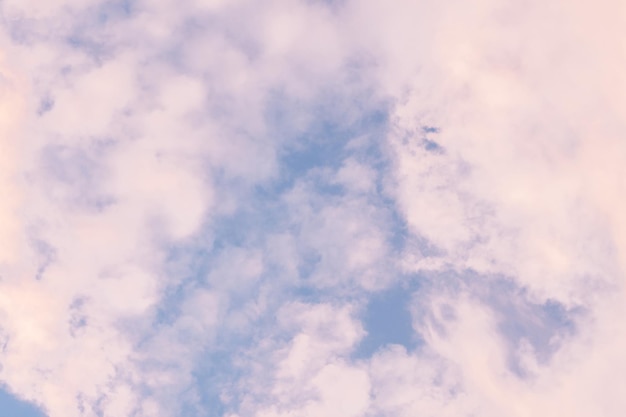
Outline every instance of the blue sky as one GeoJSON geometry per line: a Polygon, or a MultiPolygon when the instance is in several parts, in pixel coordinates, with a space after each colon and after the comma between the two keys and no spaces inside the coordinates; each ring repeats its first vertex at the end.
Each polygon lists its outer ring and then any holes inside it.
{"type": "Polygon", "coordinates": [[[0,417],[19,417],[350,417],[435,415],[445,417],[623,416],[626,367],[625,283],[626,233],[624,188],[626,92],[623,6],[616,0],[535,2],[453,1],[155,0],[4,0],[0,5],[0,384],[0,417]]]}
{"type": "Polygon", "coordinates": [[[27,402],[25,402],[15,397],[10,393],[0,389],[0,408],[4,416],[11,417],[44,417],[45,415],[38,408],[27,402]]]}

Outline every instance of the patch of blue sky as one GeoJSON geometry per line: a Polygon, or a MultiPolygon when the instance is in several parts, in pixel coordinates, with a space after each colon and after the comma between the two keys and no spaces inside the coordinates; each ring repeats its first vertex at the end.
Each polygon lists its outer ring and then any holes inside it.
{"type": "Polygon", "coordinates": [[[374,99],[360,96],[365,93],[343,95],[324,93],[313,104],[290,99],[281,94],[276,93],[267,106],[266,119],[270,127],[269,135],[277,137],[284,144],[280,153],[280,164],[281,174],[273,186],[281,190],[290,187],[294,181],[314,169],[327,168],[338,169],[345,159],[356,151],[347,147],[353,139],[367,135],[372,138],[366,151],[371,158],[381,155],[376,143],[381,143],[387,128],[387,108],[380,103],[376,103],[374,99]],[[352,105],[363,107],[356,118],[353,114],[347,114],[347,109],[352,105]],[[357,103],[361,100],[372,102],[367,105],[357,103]]]}
{"type": "Polygon", "coordinates": [[[383,291],[370,295],[362,317],[362,321],[367,334],[361,342],[353,355],[355,359],[368,358],[379,351],[390,345],[400,345],[410,352],[420,345],[420,338],[413,328],[410,307],[413,292],[419,290],[418,282],[406,280],[383,291]]]}
{"type": "MultiPolygon", "coordinates": [[[[272,203],[262,198],[253,198],[249,203],[232,214],[221,216],[215,220],[213,224],[205,226],[193,237],[185,241],[171,245],[167,250],[164,272],[173,284],[167,289],[159,309],[158,320],[166,322],[175,318],[179,305],[187,296],[186,292],[198,286],[207,286],[206,278],[225,251],[238,248],[261,247],[266,234],[283,229],[284,226],[279,225],[282,211],[276,203],[272,203]]],[[[241,296],[250,295],[246,293],[241,296]]]]}
{"type": "MultiPolygon", "coordinates": [[[[380,204],[385,208],[388,218],[387,217],[388,237],[388,243],[391,247],[391,251],[397,255],[401,254],[407,247],[408,243],[411,238],[411,234],[408,228],[406,221],[403,216],[399,211],[394,201],[388,196],[381,192],[380,197],[380,204]]],[[[428,242],[423,238],[419,246],[428,247],[428,242]]]]}
{"type": "Polygon", "coordinates": [[[181,311],[181,306],[191,291],[201,285],[207,274],[214,259],[213,239],[209,230],[201,230],[198,234],[185,240],[171,244],[165,248],[165,256],[161,271],[163,275],[168,277],[168,286],[164,289],[159,303],[156,308],[153,325],[156,327],[171,324],[177,319],[181,311]]]}
{"type": "MultiPolygon", "coordinates": [[[[204,281],[223,252],[233,248],[261,248],[267,236],[275,233],[292,232],[297,234],[298,220],[290,218],[290,209],[284,197],[299,182],[306,182],[311,204],[331,204],[345,197],[347,191],[333,182],[333,176],[347,158],[354,157],[375,169],[386,169],[384,153],[380,147],[387,128],[387,117],[385,109],[374,106],[354,120],[345,120],[327,108],[332,98],[327,97],[319,103],[303,105],[299,108],[288,100],[276,100],[267,116],[271,135],[279,136],[278,141],[283,144],[278,159],[280,174],[276,180],[250,189],[241,188],[244,203],[233,213],[214,218],[192,238],[169,248],[166,269],[167,275],[178,274],[177,284],[169,288],[158,310],[156,326],[173,322],[180,313],[181,304],[195,287],[210,285],[204,281]],[[310,122],[303,128],[296,126],[290,118],[297,112],[314,112],[310,122]],[[368,137],[364,145],[353,147],[351,142],[358,137],[368,137]]],[[[284,272],[274,265],[266,265],[261,277],[244,292],[229,294],[229,311],[236,311],[254,298],[261,284],[268,293],[269,304],[266,312],[254,319],[253,329],[272,329],[275,325],[275,312],[284,300],[309,302],[340,301],[345,295],[332,289],[316,288],[308,282],[308,277],[315,273],[322,260],[318,252],[305,246],[296,248],[299,258],[298,276],[284,281],[276,278],[284,272]]],[[[375,295],[365,311],[364,322],[369,334],[356,356],[363,357],[390,343],[402,344],[410,351],[417,343],[411,327],[411,317],[407,307],[408,298],[405,288],[396,287],[375,295]]],[[[215,342],[198,363],[194,373],[198,390],[203,393],[200,399],[209,416],[219,415],[222,409],[217,386],[234,378],[238,371],[232,360],[237,354],[253,344],[263,330],[256,330],[243,334],[220,328],[217,332],[215,342]]],[[[392,234],[405,236],[406,232],[400,216],[395,214],[392,234]]],[[[371,198],[374,205],[388,205],[379,187],[371,198]]]]}
{"type": "Polygon", "coordinates": [[[182,285],[171,286],[166,289],[154,314],[154,323],[152,324],[155,328],[172,324],[181,314],[181,307],[188,295],[186,289],[193,285],[186,283],[182,285]]]}
{"type": "Polygon", "coordinates": [[[308,250],[303,252],[300,257],[300,262],[298,266],[298,274],[301,279],[306,280],[311,276],[316,269],[320,263],[322,259],[321,255],[316,251],[312,250],[308,250]]]}
{"type": "MultiPolygon", "coordinates": [[[[257,247],[265,234],[284,231],[289,225],[281,219],[286,213],[286,209],[280,205],[278,196],[274,199],[261,195],[256,195],[251,204],[231,216],[226,216],[215,223],[214,229],[205,233],[214,233],[215,242],[210,240],[203,243],[196,241],[172,248],[170,254],[171,273],[180,273],[184,280],[176,287],[172,287],[167,294],[159,310],[159,320],[161,324],[173,321],[179,313],[181,304],[185,301],[188,291],[199,285],[211,270],[216,260],[225,249],[250,245],[257,247]]],[[[244,293],[229,295],[229,309],[236,312],[254,297],[260,285],[270,292],[268,310],[260,317],[256,318],[252,326],[260,332],[274,328],[274,313],[285,299],[312,303],[342,300],[346,295],[333,289],[317,288],[308,282],[308,277],[315,272],[321,261],[320,254],[315,251],[298,248],[300,258],[298,276],[295,280],[282,281],[276,278],[284,272],[269,264],[257,282],[244,293]]],[[[407,289],[398,287],[374,296],[364,317],[364,324],[369,334],[364,343],[358,350],[357,357],[366,357],[385,345],[392,343],[401,344],[409,350],[414,348],[416,340],[411,328],[411,318],[407,308],[407,289]]],[[[199,362],[195,371],[198,386],[203,393],[200,399],[206,410],[220,410],[219,392],[215,388],[218,381],[230,381],[237,371],[232,361],[234,355],[252,345],[259,336],[256,330],[251,333],[239,334],[231,332],[226,328],[219,328],[214,345],[199,362]]],[[[221,414],[210,411],[209,416],[221,414]]]]}
{"type": "MultiPolygon", "coordinates": [[[[358,152],[360,158],[373,165],[380,165],[381,151],[378,147],[379,140],[367,140],[367,147],[355,150],[347,148],[350,141],[356,137],[367,135],[383,137],[387,124],[386,114],[383,109],[373,109],[355,121],[345,123],[326,109],[323,109],[325,101],[309,107],[318,115],[301,133],[288,119],[290,114],[307,109],[295,109],[285,100],[281,101],[277,98],[268,117],[273,134],[287,136],[283,140],[287,143],[298,143],[298,146],[284,146],[279,161],[281,174],[273,183],[260,185],[250,192],[243,190],[247,202],[232,213],[213,220],[212,225],[197,233],[197,237],[171,247],[168,251],[167,274],[181,274],[179,284],[191,285],[202,280],[209,272],[214,261],[224,249],[236,247],[258,247],[268,234],[285,231],[290,229],[289,210],[283,198],[297,180],[306,180],[313,187],[308,191],[322,204],[333,198],[340,198],[345,192],[340,186],[331,183],[332,178],[322,175],[310,175],[313,170],[331,168],[330,174],[340,166],[346,158],[358,152]],[[201,236],[213,236],[208,241],[201,236]]],[[[302,254],[299,273],[305,287],[307,278],[315,269],[320,260],[319,255],[312,250],[302,254]]],[[[174,307],[185,297],[179,289],[171,288],[168,292],[159,316],[164,320],[178,309],[174,307]]],[[[404,234],[398,215],[394,234],[404,234]]]]}
{"type": "MultiPolygon", "coordinates": [[[[313,205],[330,203],[334,199],[340,200],[345,193],[341,186],[332,183],[333,170],[339,168],[345,159],[356,154],[362,160],[378,169],[386,169],[382,157],[383,153],[378,144],[383,141],[368,140],[366,146],[358,149],[348,149],[349,142],[356,137],[366,135],[383,137],[387,126],[386,114],[379,108],[363,115],[362,119],[347,126],[333,116],[321,117],[311,124],[306,132],[296,133],[287,121],[280,121],[282,111],[277,104],[274,108],[275,114],[272,123],[277,132],[285,125],[286,134],[300,135],[297,142],[304,145],[285,148],[279,161],[282,173],[275,183],[257,186],[247,197],[247,202],[234,213],[216,218],[211,229],[199,233],[213,235],[213,240],[198,248],[193,241],[170,249],[169,263],[172,268],[180,270],[176,265],[185,265],[185,279],[193,281],[205,276],[210,270],[213,261],[223,249],[235,247],[259,246],[268,234],[289,231],[294,226],[289,218],[289,210],[283,198],[292,188],[296,180],[306,180],[313,205]],[[330,177],[323,175],[311,175],[312,171],[329,168],[330,177]]],[[[319,299],[323,294],[317,294],[307,286],[307,279],[316,269],[321,260],[318,252],[304,248],[298,248],[300,259],[298,274],[301,286],[291,289],[296,297],[300,295],[308,299],[319,299]]],[[[384,195],[378,190],[372,203],[390,210],[393,246],[402,246],[407,234],[404,222],[384,195]]]]}
{"type": "Polygon", "coordinates": [[[175,415],[182,417],[216,417],[224,415],[224,407],[218,397],[213,393],[209,393],[205,391],[201,391],[201,385],[197,380],[185,390],[177,396],[180,403],[175,415]]]}
{"type": "Polygon", "coordinates": [[[46,414],[40,409],[36,405],[20,400],[4,389],[0,388],[0,416],[5,417],[46,417],[46,414]]]}
{"type": "MultiPolygon", "coordinates": [[[[307,303],[316,303],[325,298],[329,294],[322,289],[317,288],[309,285],[301,285],[292,289],[292,298],[307,303]]],[[[337,294],[331,294],[336,297],[337,297],[337,294]]]]}
{"type": "MultiPolygon", "coordinates": [[[[356,126],[341,126],[338,121],[318,121],[313,124],[302,141],[306,145],[299,147],[286,148],[279,161],[282,173],[275,182],[259,185],[246,197],[247,203],[231,214],[223,216],[213,222],[211,229],[200,233],[212,234],[214,238],[210,245],[200,248],[187,244],[172,248],[170,261],[177,263],[183,258],[187,265],[191,257],[194,267],[189,271],[193,275],[204,275],[210,267],[210,261],[220,250],[231,247],[258,246],[264,237],[271,233],[282,232],[290,228],[289,210],[283,198],[292,188],[296,180],[305,180],[311,188],[307,190],[312,198],[320,204],[325,204],[335,198],[341,198],[346,192],[341,186],[332,183],[332,171],[327,175],[311,175],[311,171],[326,168],[337,169],[346,158],[355,152],[345,148],[352,138],[366,134],[377,134],[382,135],[385,128],[386,118],[380,111],[376,111],[363,118],[367,119],[356,126]],[[200,254],[200,259],[194,254],[200,254]]],[[[306,278],[319,260],[315,253],[305,253],[301,268],[301,275],[306,278]]],[[[379,158],[381,153],[373,143],[361,157],[367,161],[379,158]]],[[[397,215],[397,234],[404,233],[397,215]]],[[[375,198],[383,200],[382,195],[375,198]]]]}
{"type": "MultiPolygon", "coordinates": [[[[244,396],[246,393],[231,392],[230,387],[234,386],[244,374],[244,370],[235,364],[238,356],[233,351],[233,346],[250,345],[250,341],[231,340],[221,343],[221,348],[207,350],[206,355],[202,357],[197,368],[193,371],[194,385],[195,389],[200,393],[197,404],[194,408],[201,410],[204,416],[211,417],[218,417],[226,415],[229,408],[234,407],[240,402],[238,395],[244,396]],[[230,394],[226,397],[222,396],[226,390],[230,394]]],[[[197,416],[192,411],[188,416],[193,417],[197,416]]]]}
{"type": "MultiPolygon", "coordinates": [[[[163,318],[170,317],[177,311],[176,307],[188,295],[184,292],[192,290],[196,287],[206,286],[210,287],[211,283],[207,282],[207,278],[222,256],[232,249],[253,250],[262,248],[268,234],[285,230],[286,226],[279,224],[282,211],[278,206],[275,211],[264,205],[262,199],[254,200],[251,205],[231,215],[223,216],[216,220],[215,224],[199,232],[196,237],[184,242],[173,245],[169,247],[165,265],[164,273],[168,275],[173,285],[167,289],[162,305],[159,316],[163,318]]],[[[235,293],[229,294],[233,297],[231,301],[237,304],[237,298],[241,298],[240,303],[245,302],[248,296],[252,295],[257,286],[253,286],[245,291],[241,289],[235,293]]],[[[258,282],[263,284],[266,278],[280,273],[271,265],[266,265],[265,272],[258,282]]]]}
{"type": "Polygon", "coordinates": [[[246,204],[239,207],[234,213],[222,216],[214,222],[212,229],[214,237],[214,249],[218,250],[226,247],[256,245],[261,243],[268,233],[284,230],[288,224],[288,210],[281,198],[282,194],[258,187],[246,197],[246,204]]]}

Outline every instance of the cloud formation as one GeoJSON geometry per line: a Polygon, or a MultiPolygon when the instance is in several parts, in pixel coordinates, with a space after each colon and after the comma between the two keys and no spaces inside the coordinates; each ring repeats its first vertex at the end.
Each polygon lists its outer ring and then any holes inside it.
{"type": "Polygon", "coordinates": [[[448,416],[623,415],[624,404],[626,329],[622,322],[625,302],[626,228],[624,197],[626,78],[626,11],[619,1],[494,2],[326,1],[113,1],[61,0],[45,2],[7,0],[0,5],[0,195],[0,380],[14,394],[37,405],[49,416],[224,416],[228,417],[426,415],[448,416]],[[360,353],[377,294],[395,292],[412,322],[412,334],[360,353]]]}

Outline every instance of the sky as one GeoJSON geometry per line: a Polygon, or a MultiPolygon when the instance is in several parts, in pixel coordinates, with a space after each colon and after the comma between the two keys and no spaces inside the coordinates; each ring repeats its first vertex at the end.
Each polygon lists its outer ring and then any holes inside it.
{"type": "Polygon", "coordinates": [[[0,417],[484,417],[623,417],[626,410],[626,57],[626,3],[620,0],[445,0],[1,0],[0,5],[0,417]]]}

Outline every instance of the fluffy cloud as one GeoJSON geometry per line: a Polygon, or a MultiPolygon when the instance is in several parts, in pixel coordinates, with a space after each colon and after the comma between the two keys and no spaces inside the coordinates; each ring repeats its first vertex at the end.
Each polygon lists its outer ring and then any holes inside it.
{"type": "MultiPolygon", "coordinates": [[[[366,370],[359,366],[351,365],[346,356],[359,340],[363,332],[359,324],[355,321],[350,307],[339,308],[326,304],[308,305],[299,303],[286,305],[279,310],[276,329],[280,331],[279,339],[272,344],[273,358],[252,375],[244,391],[252,393],[244,396],[239,416],[253,415],[266,416],[319,415],[341,415],[358,416],[365,412],[369,404],[369,380],[366,370]],[[269,386],[251,386],[261,380],[269,378],[274,382],[269,386]],[[285,333],[290,334],[291,338],[287,343],[279,341],[285,333]]],[[[257,355],[249,359],[259,361],[257,355]]],[[[271,340],[271,335],[267,335],[266,340],[271,340]]]]}
{"type": "Polygon", "coordinates": [[[626,331],[623,326],[625,238],[623,185],[625,100],[624,8],[617,1],[585,2],[431,2],[203,1],[64,1],[2,3],[0,127],[0,380],[19,396],[39,404],[50,417],[104,415],[164,417],[178,415],[281,416],[451,415],[621,415],[626,331]],[[371,357],[356,357],[366,324],[361,321],[373,293],[393,285],[411,292],[410,311],[419,346],[382,345],[371,357]]]}

